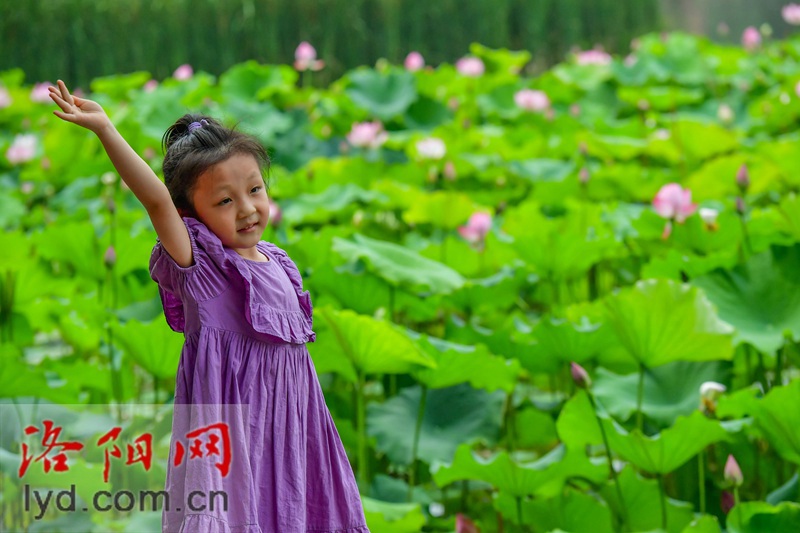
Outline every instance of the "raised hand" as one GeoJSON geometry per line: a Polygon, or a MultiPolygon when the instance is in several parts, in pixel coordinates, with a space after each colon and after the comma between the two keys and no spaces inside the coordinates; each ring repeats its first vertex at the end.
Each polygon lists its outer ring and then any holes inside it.
{"type": "Polygon", "coordinates": [[[63,120],[73,123],[88,129],[97,134],[102,130],[111,124],[108,117],[100,105],[93,101],[76,96],[70,93],[63,81],[58,80],[58,87],[49,86],[49,97],[60,107],[61,111],[54,111],[54,114],[63,120]]]}

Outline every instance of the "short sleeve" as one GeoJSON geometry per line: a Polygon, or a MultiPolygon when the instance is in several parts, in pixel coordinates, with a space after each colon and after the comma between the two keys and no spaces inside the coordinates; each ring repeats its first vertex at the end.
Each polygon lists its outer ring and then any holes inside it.
{"type": "Polygon", "coordinates": [[[221,242],[198,220],[186,217],[182,219],[187,227],[193,254],[193,264],[187,268],[178,265],[158,240],[152,251],[149,266],[151,278],[157,283],[167,322],[174,331],[183,332],[185,328],[184,305],[189,302],[201,302],[219,295],[228,285],[221,265],[217,263],[224,254],[221,242]]]}

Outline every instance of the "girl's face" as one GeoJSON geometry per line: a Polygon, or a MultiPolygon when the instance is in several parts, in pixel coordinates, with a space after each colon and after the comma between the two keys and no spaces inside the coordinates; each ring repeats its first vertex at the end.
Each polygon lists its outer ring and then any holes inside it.
{"type": "Polygon", "coordinates": [[[236,154],[213,166],[200,175],[196,183],[192,198],[195,211],[199,218],[221,241],[223,245],[233,249],[243,257],[253,260],[261,260],[264,256],[254,247],[260,239],[269,219],[269,201],[260,169],[255,157],[248,154],[236,154]]]}

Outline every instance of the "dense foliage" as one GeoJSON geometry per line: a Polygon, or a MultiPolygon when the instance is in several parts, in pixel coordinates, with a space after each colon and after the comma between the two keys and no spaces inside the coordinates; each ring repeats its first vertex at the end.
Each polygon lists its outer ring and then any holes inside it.
{"type": "MultiPolygon", "coordinates": [[[[90,89],[137,151],[158,169],[160,135],[186,109],[206,111],[259,136],[274,154],[269,189],[277,206],[266,238],[285,248],[301,270],[314,302],[317,342],[309,345],[326,397],[358,478],[370,527],[376,532],[469,531],[472,522],[485,531],[767,531],[798,531],[800,278],[796,266],[800,258],[800,146],[798,142],[800,41],[748,42],[749,50],[678,34],[642,36],[628,57],[609,57],[595,51],[578,54],[534,79],[518,74],[531,55],[473,45],[469,61],[410,71],[388,64],[352,70],[324,89],[311,88],[292,67],[243,62],[217,77],[204,73],[154,84],[146,72],[94,79],[90,89]]],[[[159,464],[143,480],[153,489],[163,482],[170,400],[182,337],[168,329],[146,264],[156,236],[136,198],[119,183],[96,138],[50,116],[53,106],[16,71],[0,72],[0,223],[6,231],[0,236],[0,397],[6,399],[1,451],[3,527],[30,523],[20,504],[20,423],[79,404],[80,421],[64,430],[88,441],[109,427],[101,402],[133,406],[110,413],[129,431],[153,430],[159,464]]],[[[159,524],[159,513],[76,514],[55,518],[73,530],[139,531],[159,524]]],[[[103,457],[80,456],[72,473],[27,482],[96,488],[103,457]]],[[[56,531],[57,524],[37,522],[32,530],[56,531]]]]}
{"type": "Polygon", "coordinates": [[[625,50],[633,37],[659,28],[659,0],[407,0],[155,0],[84,0],[30,1],[0,0],[0,70],[22,67],[30,83],[49,79],[55,71],[72,82],[72,86],[85,86],[95,77],[145,69],[160,79],[169,75],[176,67],[188,61],[196,68],[218,75],[238,63],[251,59],[264,63],[288,63],[297,44],[305,39],[316,44],[329,67],[318,78],[324,85],[359,65],[373,65],[380,57],[398,63],[409,48],[420,50],[432,64],[449,61],[465,51],[473,40],[494,48],[507,47],[531,50],[540,68],[560,61],[572,46],[587,47],[599,42],[609,50],[625,50]]]}

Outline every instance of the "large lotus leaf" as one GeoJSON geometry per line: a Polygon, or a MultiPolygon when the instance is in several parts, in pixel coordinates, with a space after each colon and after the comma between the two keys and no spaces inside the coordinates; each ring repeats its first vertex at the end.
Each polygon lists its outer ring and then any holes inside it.
{"type": "Polygon", "coordinates": [[[358,374],[400,374],[410,372],[419,366],[435,367],[435,363],[403,332],[391,323],[387,321],[357,314],[349,310],[337,310],[327,306],[315,307],[315,331],[317,335],[317,342],[307,344],[318,373],[335,372],[355,383],[358,374]]]}
{"type": "Polygon", "coordinates": [[[39,255],[46,259],[65,263],[74,267],[77,274],[93,280],[104,280],[105,273],[102,261],[102,253],[100,244],[95,235],[95,230],[89,222],[69,222],[62,224],[56,224],[49,226],[41,233],[35,235],[34,239],[39,255]]]}
{"type": "Polygon", "coordinates": [[[513,418],[514,429],[513,438],[514,446],[520,449],[548,449],[553,447],[558,441],[555,422],[550,414],[533,407],[529,407],[514,411],[513,418]]]}
{"type": "Polygon", "coordinates": [[[414,378],[431,389],[443,388],[466,382],[478,389],[484,389],[491,392],[499,389],[508,392],[513,391],[521,370],[518,360],[502,358],[493,354],[483,344],[471,345],[455,343],[429,336],[422,336],[416,341],[419,348],[423,350],[436,364],[436,368],[420,368],[412,372],[414,378]]]}
{"type": "Polygon", "coordinates": [[[602,436],[598,422],[586,391],[578,390],[563,406],[556,422],[556,429],[559,437],[566,447],[573,449],[585,449],[587,445],[594,445],[603,443],[602,436]]]}
{"type": "Polygon", "coordinates": [[[779,224],[779,228],[788,233],[796,241],[800,241],[800,199],[796,194],[792,193],[783,197],[776,209],[780,215],[779,224]]]}
{"type": "Polygon", "coordinates": [[[755,404],[755,419],[758,426],[765,435],[770,443],[783,458],[796,464],[800,464],[800,409],[796,409],[800,404],[800,380],[796,380],[787,385],[775,387],[761,400],[755,404]]]}
{"type": "Polygon", "coordinates": [[[466,194],[460,192],[442,191],[420,193],[403,214],[403,220],[410,224],[430,224],[436,227],[451,230],[467,224],[470,217],[476,210],[474,203],[466,194]]]}
{"type": "Polygon", "coordinates": [[[363,496],[361,497],[367,524],[371,531],[391,533],[417,533],[421,531],[426,522],[425,518],[418,503],[398,503],[384,502],[363,496]]]}
{"type": "Polygon", "coordinates": [[[355,104],[377,117],[385,121],[405,112],[417,98],[417,90],[413,74],[399,69],[392,69],[384,74],[370,69],[359,69],[352,72],[349,76],[349,85],[345,92],[355,104]]]}
{"type": "MultiPolygon", "coordinates": [[[[537,530],[548,531],[559,529],[573,533],[612,533],[614,530],[611,512],[607,504],[595,496],[590,494],[568,489],[565,494],[546,499],[539,498],[522,500],[521,505],[522,524],[536,524],[537,530]]],[[[494,496],[494,507],[502,514],[504,518],[515,524],[519,524],[516,499],[505,493],[501,492],[494,496]]]]}
{"type": "Polygon", "coordinates": [[[694,287],[669,280],[641,280],[633,287],[622,290],[605,300],[609,323],[617,333],[620,341],[634,359],[649,368],[676,361],[703,361],[731,359],[733,354],[731,342],[733,328],[718,318],[713,307],[704,294],[694,287]]]}
{"type": "Polygon", "coordinates": [[[619,99],[633,107],[638,107],[642,102],[646,102],[648,106],[652,109],[660,111],[669,111],[675,109],[676,106],[683,106],[695,104],[702,102],[705,96],[703,90],[671,86],[655,86],[640,88],[623,86],[618,89],[618,95],[619,99]]]}
{"type": "Polygon", "coordinates": [[[749,194],[763,194],[774,188],[775,182],[779,180],[781,175],[781,169],[771,161],[759,156],[751,155],[746,157],[736,152],[731,155],[727,154],[711,159],[689,176],[683,185],[692,191],[692,197],[693,201],[717,200],[724,197],[737,195],[739,191],[736,183],[735,176],[743,164],[747,164],[750,178],[749,194]],[[727,177],[730,179],[720,179],[720,177],[727,177]]]}
{"type": "Polygon", "coordinates": [[[645,435],[636,429],[629,433],[612,419],[604,418],[603,422],[611,449],[625,459],[647,472],[659,474],[667,474],[675,470],[710,444],[728,439],[727,433],[719,422],[711,420],[698,410],[687,417],[679,417],[673,426],[652,437],[645,435]]]}
{"type": "Polygon", "coordinates": [[[520,177],[536,182],[562,181],[575,173],[575,163],[568,161],[564,161],[552,159],[533,159],[531,160],[520,160],[512,161],[509,165],[509,170],[520,177]]]}
{"type": "Polygon", "coordinates": [[[0,349],[0,398],[13,398],[31,396],[42,398],[58,403],[69,403],[77,398],[77,393],[72,384],[63,384],[58,387],[51,386],[45,373],[44,369],[26,364],[19,349],[13,344],[1,344],[0,349]]]}
{"type": "Polygon", "coordinates": [[[0,233],[0,248],[4,251],[0,256],[0,272],[11,270],[17,270],[23,268],[27,268],[32,261],[29,260],[31,247],[31,243],[30,239],[25,233],[15,231],[13,232],[4,232],[0,233]]]}
{"type": "Polygon", "coordinates": [[[596,135],[588,135],[586,142],[588,153],[599,158],[627,161],[638,157],[646,149],[648,144],[646,140],[642,139],[615,135],[596,135]]]}
{"type": "Polygon", "coordinates": [[[260,99],[265,99],[274,94],[293,90],[299,73],[287,66],[263,65],[251,60],[233,66],[219,77],[219,84],[222,94],[226,100],[251,100],[256,96],[260,99]]]}
{"type": "Polygon", "coordinates": [[[573,321],[546,316],[533,327],[531,335],[536,342],[529,351],[519,357],[524,366],[532,372],[539,372],[556,373],[573,361],[581,364],[603,352],[606,348],[615,342],[613,332],[601,323],[591,321],[588,317],[584,316],[578,321],[573,321]]]}
{"type": "Polygon", "coordinates": [[[731,268],[737,264],[739,259],[739,253],[734,247],[720,252],[699,256],[684,253],[674,248],[670,248],[665,256],[659,257],[651,257],[649,262],[642,268],[641,275],[644,279],[651,278],[667,278],[682,282],[684,274],[690,279],[699,277],[719,268],[731,268]]]}
{"type": "MultiPolygon", "coordinates": [[[[646,479],[637,474],[633,468],[626,466],[617,477],[625,508],[623,512],[621,508],[616,489],[612,481],[607,482],[602,489],[601,494],[618,516],[626,515],[628,522],[625,530],[641,532],[648,531],[661,531],[661,508],[658,481],[654,479],[646,479]]],[[[680,533],[694,518],[692,507],[689,503],[667,498],[667,533],[680,533]]]]}
{"type": "Polygon", "coordinates": [[[764,533],[793,532],[800,531],[800,504],[793,502],[783,502],[775,506],[759,501],[741,503],[729,511],[726,524],[728,533],[764,533]]]}
{"type": "Polygon", "coordinates": [[[717,517],[712,515],[702,515],[699,517],[694,519],[689,525],[685,527],[681,533],[721,533],[721,529],[717,517]]]}
{"type": "Polygon", "coordinates": [[[514,238],[514,246],[522,259],[533,266],[536,272],[549,279],[560,280],[568,280],[583,276],[593,264],[610,254],[619,245],[608,232],[600,232],[600,212],[587,207],[583,209],[577,206],[563,216],[551,217],[545,216],[535,202],[527,202],[515,208],[507,209],[502,229],[514,238]]]}
{"type": "Polygon", "coordinates": [[[281,220],[292,226],[302,223],[311,223],[322,224],[330,221],[338,213],[350,209],[354,209],[360,201],[368,205],[380,199],[385,199],[384,195],[371,191],[367,191],[352,183],[344,184],[333,184],[320,194],[301,194],[286,202],[281,208],[281,220]]]}
{"type": "Polygon", "coordinates": [[[453,114],[451,110],[442,103],[434,99],[424,96],[420,96],[414,103],[409,106],[404,117],[404,121],[409,129],[431,130],[439,126],[452,120],[453,114]]]}
{"type": "Polygon", "coordinates": [[[608,470],[606,465],[592,463],[582,450],[569,450],[561,444],[546,455],[535,461],[516,461],[505,450],[488,457],[478,455],[467,445],[460,445],[451,464],[434,464],[431,469],[435,483],[441,487],[458,480],[479,480],[490,484],[498,490],[515,497],[519,496],[534,495],[538,497],[552,497],[561,492],[567,478],[578,476],[597,483],[606,479],[608,475],[608,470]]]}
{"type": "Polygon", "coordinates": [[[442,294],[447,294],[463,286],[464,278],[454,270],[438,262],[428,259],[405,247],[394,243],[372,239],[356,233],[351,240],[333,238],[333,250],[352,262],[360,260],[366,262],[367,268],[393,285],[403,285],[415,291],[442,294]]]}
{"type": "Polygon", "coordinates": [[[142,88],[151,78],[150,72],[138,71],[127,74],[115,75],[95,78],[91,81],[90,88],[93,93],[99,93],[112,98],[122,100],[127,99],[129,92],[142,88]]]}
{"type": "MultiPolygon", "coordinates": [[[[504,309],[511,308],[519,298],[520,290],[533,284],[536,280],[535,276],[528,275],[523,269],[505,265],[494,271],[492,275],[482,278],[467,279],[464,286],[447,297],[447,300],[470,314],[481,315],[497,309],[504,309]]],[[[452,240],[447,243],[447,254],[448,258],[452,257],[453,251],[451,244],[460,244],[452,240]]],[[[464,260],[454,267],[464,274],[464,260]]],[[[478,263],[480,269],[480,263],[483,258],[479,256],[478,263]]],[[[471,257],[476,254],[470,251],[471,257]]]]}
{"type": "Polygon", "coordinates": [[[350,309],[361,314],[370,315],[388,312],[390,304],[395,312],[413,322],[425,322],[438,320],[437,314],[442,305],[440,296],[431,296],[424,299],[399,287],[390,286],[376,274],[364,271],[354,272],[352,267],[342,266],[334,268],[330,263],[324,262],[313,269],[313,291],[318,295],[315,304],[324,304],[333,299],[340,304],[335,307],[350,309]]]}
{"type": "MultiPolygon", "coordinates": [[[[642,411],[662,427],[670,426],[678,416],[688,416],[697,409],[700,404],[699,388],[702,383],[708,381],[727,382],[730,371],[729,365],[721,362],[691,362],[679,361],[646,370],[644,377],[644,389],[642,401],[642,411]]],[[[610,372],[602,368],[598,368],[593,378],[592,392],[608,413],[618,420],[627,420],[637,409],[637,401],[639,373],[621,376],[610,372]]]]}
{"type": "MultiPolygon", "coordinates": [[[[492,444],[496,441],[500,428],[505,395],[501,392],[489,393],[463,384],[448,388],[428,390],[425,396],[424,412],[420,432],[417,454],[418,458],[428,463],[438,460],[444,462],[451,461],[459,444],[482,440],[492,444]]],[[[374,403],[367,406],[367,433],[376,439],[376,448],[385,454],[393,463],[407,465],[411,463],[414,433],[422,396],[422,388],[418,386],[404,388],[395,396],[380,404],[374,403]]]]}
{"type": "Polygon", "coordinates": [[[800,281],[792,272],[800,250],[800,244],[790,248],[774,246],[768,251],[751,256],[747,262],[730,270],[716,270],[705,276],[695,279],[692,283],[703,289],[713,303],[718,307],[720,317],[736,328],[735,343],[748,342],[765,353],[773,353],[783,345],[785,335],[789,334],[796,340],[800,339],[800,281]]]}
{"type": "Polygon", "coordinates": [[[113,325],[114,338],[134,361],[150,374],[162,379],[175,377],[184,340],[183,335],[178,335],[166,327],[163,320],[155,320],[149,323],[142,323],[135,320],[131,320],[123,324],[117,324],[113,325]]]}

